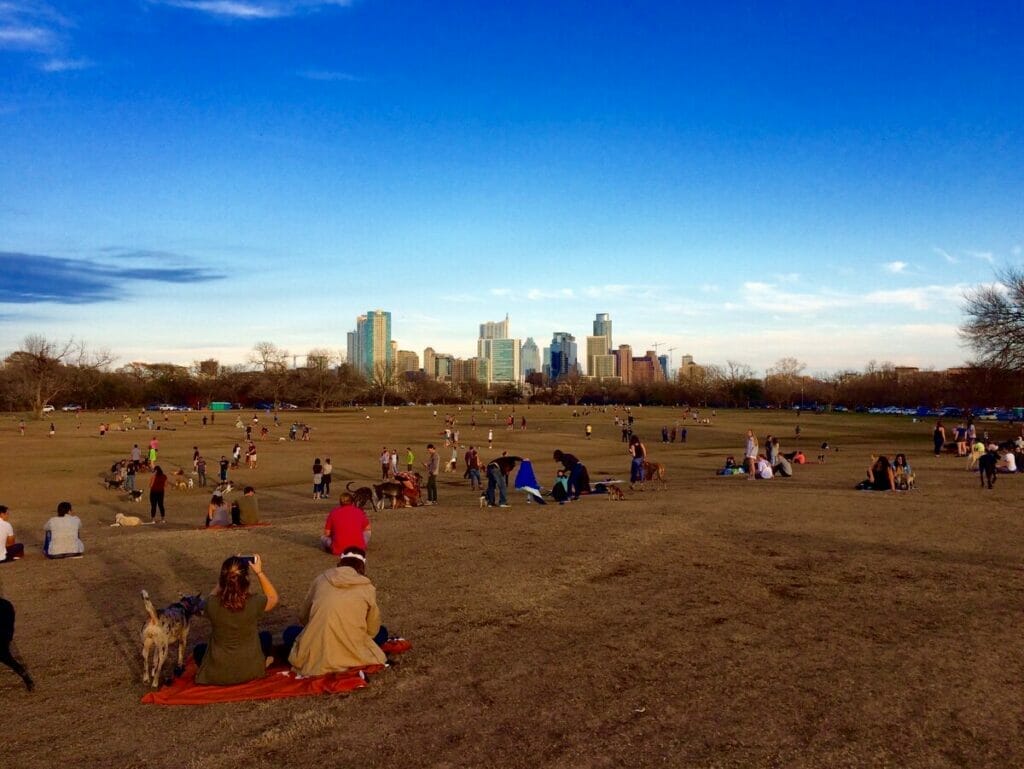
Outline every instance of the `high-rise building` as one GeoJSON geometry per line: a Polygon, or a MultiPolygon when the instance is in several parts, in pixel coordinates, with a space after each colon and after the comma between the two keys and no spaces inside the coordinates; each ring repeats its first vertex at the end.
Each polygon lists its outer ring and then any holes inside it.
{"type": "Polygon", "coordinates": [[[372,376],[378,364],[391,368],[394,362],[391,335],[391,313],[377,309],[357,317],[355,333],[348,336],[348,346],[349,362],[366,376],[372,376]]]}
{"type": "Polygon", "coordinates": [[[532,337],[528,337],[522,346],[520,355],[521,367],[521,372],[524,379],[528,374],[542,371],[540,352],[536,343],[532,337]]]}
{"type": "Polygon", "coordinates": [[[454,374],[454,367],[455,357],[449,354],[439,353],[435,355],[436,377],[439,381],[451,382],[454,374]]]}
{"type": "Polygon", "coordinates": [[[593,325],[593,336],[606,336],[607,342],[605,350],[602,354],[606,354],[613,349],[612,334],[612,322],[608,313],[597,313],[593,325]]]}
{"type": "Polygon", "coordinates": [[[632,358],[632,383],[637,384],[648,384],[665,381],[664,373],[661,362],[658,357],[655,351],[647,351],[644,357],[636,357],[632,358]]]}
{"type": "Polygon", "coordinates": [[[632,350],[630,345],[620,345],[616,354],[616,373],[620,378],[623,384],[629,384],[633,382],[632,371],[632,350]]]}
{"type": "Polygon", "coordinates": [[[616,372],[615,362],[617,357],[610,353],[607,337],[602,335],[587,336],[587,374],[592,377],[603,378],[615,376],[616,372]]]}
{"type": "Polygon", "coordinates": [[[437,374],[436,365],[436,355],[435,350],[431,347],[425,347],[423,354],[423,370],[426,377],[432,379],[436,378],[437,374]]]}
{"type": "Polygon", "coordinates": [[[551,380],[557,380],[573,372],[578,372],[577,344],[573,335],[566,332],[554,332],[550,348],[550,375],[551,380]]]}
{"type": "Polygon", "coordinates": [[[479,339],[505,339],[509,338],[509,318],[506,314],[506,318],[502,321],[480,323],[480,327],[479,339]]]}
{"type": "Polygon", "coordinates": [[[484,323],[480,325],[480,335],[477,348],[477,357],[489,361],[489,378],[484,382],[514,383],[520,381],[521,375],[520,356],[521,340],[509,338],[509,319],[507,315],[504,321],[484,323]]]}
{"type": "Polygon", "coordinates": [[[661,355],[656,357],[662,370],[663,376],[664,381],[668,381],[669,377],[669,355],[661,355]]]}
{"type": "Polygon", "coordinates": [[[396,372],[400,374],[407,372],[415,372],[419,370],[419,357],[417,353],[413,351],[403,350],[397,350],[396,355],[396,372]]]}
{"type": "Polygon", "coordinates": [[[695,363],[692,355],[683,355],[676,373],[677,379],[692,378],[699,373],[703,369],[700,365],[695,363]]]}

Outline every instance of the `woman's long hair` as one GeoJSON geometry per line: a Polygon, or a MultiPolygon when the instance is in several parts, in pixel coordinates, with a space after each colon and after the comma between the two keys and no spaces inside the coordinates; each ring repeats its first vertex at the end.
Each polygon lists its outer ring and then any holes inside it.
{"type": "Polygon", "coordinates": [[[220,573],[218,594],[221,605],[226,609],[237,612],[243,609],[249,596],[249,566],[248,562],[238,557],[233,556],[226,559],[223,564],[220,573]]]}

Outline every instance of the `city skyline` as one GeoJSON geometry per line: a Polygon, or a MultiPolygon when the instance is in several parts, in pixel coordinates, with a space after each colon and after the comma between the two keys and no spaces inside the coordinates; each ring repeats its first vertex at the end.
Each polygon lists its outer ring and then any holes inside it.
{"type": "Polygon", "coordinates": [[[796,357],[815,373],[864,368],[870,361],[943,369],[970,359],[957,334],[964,291],[993,281],[998,267],[1022,263],[1024,201],[1017,190],[1024,165],[1024,82],[1019,76],[1021,5],[925,7],[907,1],[809,8],[725,2],[707,8],[662,3],[637,9],[577,3],[521,3],[514,14],[480,4],[318,0],[241,0],[235,2],[8,0],[0,8],[0,355],[15,351],[30,333],[112,350],[118,361],[244,363],[256,342],[269,341],[300,357],[313,348],[348,349],[345,332],[367,307],[387,307],[399,347],[421,354],[426,347],[467,359],[475,356],[480,322],[510,314],[516,337],[547,347],[555,330],[574,335],[584,367],[595,312],[614,318],[614,344],[691,355],[699,363],[743,362],[762,372],[782,357],[796,357]]]}

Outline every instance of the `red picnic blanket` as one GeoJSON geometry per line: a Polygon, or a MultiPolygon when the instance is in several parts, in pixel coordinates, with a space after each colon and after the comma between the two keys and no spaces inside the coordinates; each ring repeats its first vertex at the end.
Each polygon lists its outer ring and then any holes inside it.
{"type": "MultiPolygon", "coordinates": [[[[241,684],[227,686],[203,685],[194,683],[197,667],[191,659],[187,664],[184,673],[170,684],[143,696],[141,703],[169,706],[198,705],[351,692],[366,687],[368,675],[384,669],[383,664],[351,669],[342,673],[333,673],[321,676],[299,677],[286,665],[275,665],[268,668],[266,677],[241,684]]],[[[394,639],[385,643],[381,648],[389,655],[399,654],[411,649],[411,643],[404,639],[394,639]]]]}

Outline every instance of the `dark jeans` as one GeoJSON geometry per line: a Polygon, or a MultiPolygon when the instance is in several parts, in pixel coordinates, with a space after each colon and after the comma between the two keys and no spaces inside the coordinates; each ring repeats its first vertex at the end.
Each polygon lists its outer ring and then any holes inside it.
{"type": "Polygon", "coordinates": [[[149,497],[151,509],[151,518],[155,519],[157,510],[159,510],[162,519],[165,517],[164,497],[164,492],[150,491],[149,497]]]}
{"type": "Polygon", "coordinates": [[[6,556],[0,563],[10,562],[23,557],[24,555],[24,544],[18,543],[6,547],[6,556]]]}
{"type": "Polygon", "coordinates": [[[10,647],[13,640],[15,621],[15,608],[8,600],[0,599],[0,663],[5,664],[25,680],[26,684],[31,688],[31,680],[24,666],[14,657],[10,647]]]}
{"type": "Polygon", "coordinates": [[[331,474],[324,474],[322,478],[322,493],[326,496],[330,496],[330,490],[332,479],[331,474]]]}
{"type": "Polygon", "coordinates": [[[485,494],[488,503],[490,506],[507,504],[507,486],[504,475],[501,470],[497,465],[488,465],[487,470],[488,485],[485,494]],[[495,490],[498,497],[497,502],[495,499],[495,490]]]}
{"type": "Polygon", "coordinates": [[[480,488],[481,482],[480,472],[478,468],[470,468],[468,471],[468,476],[471,483],[471,489],[476,490],[480,488]]]}
{"type": "Polygon", "coordinates": [[[426,487],[427,489],[427,495],[428,501],[437,502],[437,476],[432,474],[428,476],[426,487]]]}
{"type": "MultiPolygon", "coordinates": [[[[265,657],[271,656],[273,649],[273,641],[272,634],[268,631],[258,631],[261,649],[265,657]]],[[[197,644],[193,650],[193,657],[197,665],[200,666],[207,650],[209,644],[197,644]]]]}
{"type": "Polygon", "coordinates": [[[568,482],[569,490],[570,495],[575,499],[579,497],[581,493],[590,493],[590,488],[589,475],[583,462],[577,462],[570,470],[568,482]]]}

